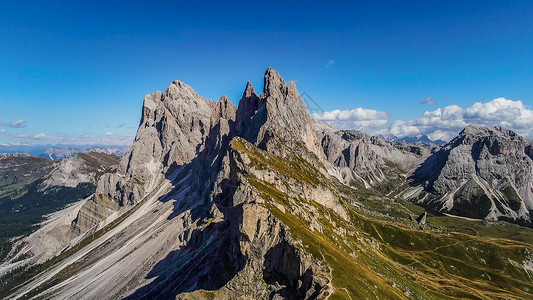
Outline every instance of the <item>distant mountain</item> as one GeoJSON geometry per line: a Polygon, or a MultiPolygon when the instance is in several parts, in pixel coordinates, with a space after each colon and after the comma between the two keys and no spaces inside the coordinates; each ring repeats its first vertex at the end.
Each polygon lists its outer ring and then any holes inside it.
{"type": "Polygon", "coordinates": [[[469,125],[460,134],[437,152],[430,156],[414,173],[411,177],[413,187],[404,194],[407,198],[437,210],[467,217],[496,220],[501,219],[531,225],[533,212],[533,153],[531,143],[512,131],[501,127],[482,127],[469,125]]]}
{"type": "Polygon", "coordinates": [[[405,183],[406,178],[405,174],[411,171],[429,156],[436,146],[430,143],[406,144],[383,139],[355,130],[335,130],[330,126],[324,123],[316,122],[315,126],[317,130],[325,156],[328,162],[329,170],[335,177],[349,185],[361,188],[373,188],[383,192],[389,193],[405,183]]]}
{"type": "MultiPolygon", "coordinates": [[[[53,152],[57,151],[59,156],[61,152],[69,153],[67,152],[74,153],[71,155],[63,156],[63,158],[72,156],[78,153],[87,153],[91,151],[105,153],[120,156],[124,156],[127,152],[129,148],[128,146],[120,145],[83,145],[61,144],[54,144],[56,145],[46,144],[29,145],[23,144],[0,144],[0,153],[24,153],[36,156],[40,156],[51,159],[44,153],[49,150],[53,153],[53,152]],[[74,149],[71,151],[50,150],[51,149],[74,149]],[[79,150],[84,150],[82,151],[76,152],[79,150]]],[[[60,157],[54,158],[59,159],[60,157]]]]}
{"type": "Polygon", "coordinates": [[[0,144],[0,153],[10,153],[14,154],[17,153],[25,153],[30,155],[37,156],[45,151],[51,147],[53,146],[49,145],[18,145],[4,144],[0,144]]]}
{"type": "Polygon", "coordinates": [[[74,156],[77,154],[81,153],[98,152],[121,157],[125,156],[128,152],[130,148],[112,148],[96,146],[85,148],[70,148],[72,147],[67,148],[53,147],[48,149],[39,155],[40,156],[51,160],[55,160],[74,156]]]}
{"type": "Polygon", "coordinates": [[[401,142],[414,143],[420,142],[429,143],[433,143],[439,146],[443,146],[448,142],[441,140],[432,140],[426,135],[421,134],[414,137],[408,137],[398,138],[393,141],[397,142],[401,142]]]}
{"type": "Polygon", "coordinates": [[[448,143],[447,142],[442,140],[432,140],[426,135],[422,134],[416,135],[418,136],[410,137],[408,136],[400,138],[394,135],[390,134],[388,135],[382,136],[384,135],[379,135],[380,138],[384,140],[396,142],[400,142],[415,143],[420,142],[427,143],[431,143],[435,144],[439,146],[443,146],[448,143]]]}

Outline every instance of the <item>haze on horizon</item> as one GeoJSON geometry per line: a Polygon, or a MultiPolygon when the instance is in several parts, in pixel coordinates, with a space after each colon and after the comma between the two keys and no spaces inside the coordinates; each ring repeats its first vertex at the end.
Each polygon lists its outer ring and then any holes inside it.
{"type": "Polygon", "coordinates": [[[390,1],[386,3],[342,2],[334,6],[325,6],[319,2],[295,3],[276,2],[267,4],[243,3],[229,5],[217,2],[188,3],[165,1],[147,4],[117,1],[112,3],[31,1],[0,2],[0,105],[0,144],[130,145],[140,119],[143,95],[156,90],[163,90],[175,78],[184,81],[204,97],[219,100],[221,90],[236,105],[249,79],[259,92],[262,88],[262,72],[268,67],[276,68],[287,80],[295,81],[314,118],[344,129],[358,129],[370,134],[405,136],[427,135],[432,139],[448,140],[468,124],[507,127],[529,138],[533,138],[533,76],[533,53],[530,38],[533,34],[533,4],[529,1],[448,1],[439,3],[390,1]]]}

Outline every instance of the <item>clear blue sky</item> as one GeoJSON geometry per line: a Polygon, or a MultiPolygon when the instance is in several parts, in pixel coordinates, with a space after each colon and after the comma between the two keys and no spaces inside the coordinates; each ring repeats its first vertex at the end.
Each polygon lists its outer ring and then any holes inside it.
{"type": "Polygon", "coordinates": [[[299,90],[312,96],[325,111],[350,110],[360,107],[389,113],[388,125],[397,120],[412,120],[440,107],[457,105],[465,109],[477,102],[485,103],[499,97],[522,101],[527,112],[533,102],[533,1],[379,1],[354,1],[333,3],[288,1],[257,4],[249,2],[215,1],[186,1],[0,1],[0,8],[0,139],[0,143],[45,143],[121,141],[135,133],[140,117],[143,96],[151,91],[164,90],[172,80],[181,79],[205,97],[217,100],[225,93],[236,105],[248,80],[261,91],[263,71],[268,67],[276,68],[287,80],[296,80],[299,90]],[[421,101],[430,96],[436,105],[422,105],[421,101]],[[9,124],[18,120],[25,120],[20,124],[9,124]]]}

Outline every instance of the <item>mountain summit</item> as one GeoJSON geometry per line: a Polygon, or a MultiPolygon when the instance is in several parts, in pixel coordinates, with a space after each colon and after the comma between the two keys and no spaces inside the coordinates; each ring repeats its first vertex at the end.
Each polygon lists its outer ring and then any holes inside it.
{"type": "MultiPolygon", "coordinates": [[[[339,131],[312,119],[294,83],[287,84],[276,70],[265,70],[263,91],[258,95],[249,81],[236,108],[225,95],[218,101],[205,99],[182,81],[173,81],[164,92],[151,93],[145,96],[140,124],[133,145],[115,172],[101,175],[94,196],[54,214],[54,220],[35,232],[40,248],[33,247],[37,239],[21,239],[15,246],[8,261],[2,264],[4,296],[17,298],[96,299],[328,299],[489,298],[530,298],[533,292],[533,250],[530,244],[515,240],[503,240],[503,244],[465,234],[451,234],[440,226],[431,226],[443,216],[430,214],[398,196],[423,182],[418,194],[443,193],[463,181],[447,184],[454,160],[461,162],[460,169],[465,170],[475,162],[497,172],[481,172],[473,179],[469,178],[476,168],[460,173],[467,181],[503,174],[511,181],[528,183],[507,185],[520,195],[527,193],[531,168],[529,162],[520,162],[523,172],[513,178],[503,168],[532,152],[520,137],[492,132],[473,134],[470,127],[445,148],[427,144],[393,143],[354,130],[339,131]],[[459,159],[467,152],[476,156],[463,162],[459,159]],[[453,161],[448,160],[454,149],[461,149],[453,161]],[[424,215],[424,222],[417,222],[414,217],[424,215]],[[57,236],[71,237],[67,242],[57,236]]],[[[509,225],[509,237],[516,227],[509,225]]]]}

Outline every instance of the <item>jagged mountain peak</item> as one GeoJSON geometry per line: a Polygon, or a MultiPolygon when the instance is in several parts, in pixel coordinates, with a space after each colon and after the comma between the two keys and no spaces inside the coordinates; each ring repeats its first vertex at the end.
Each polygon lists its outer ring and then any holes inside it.
{"type": "Polygon", "coordinates": [[[268,149],[276,152],[274,143],[279,144],[279,140],[295,146],[300,142],[309,151],[320,157],[320,151],[318,148],[313,125],[313,121],[305,104],[294,83],[287,85],[285,81],[277,71],[271,68],[267,68],[264,77],[264,88],[259,97],[255,92],[251,84],[248,82],[238,107],[236,119],[236,133],[263,149],[268,149]]]}
{"type": "Polygon", "coordinates": [[[242,99],[243,98],[249,98],[253,96],[257,96],[256,92],[252,84],[248,81],[246,85],[246,87],[243,93],[242,99]]]}
{"type": "Polygon", "coordinates": [[[260,96],[270,102],[277,107],[288,105],[294,105],[294,109],[297,110],[303,108],[307,111],[307,108],[297,89],[296,84],[291,80],[288,85],[281,75],[275,70],[271,68],[267,68],[265,72],[264,79],[264,87],[263,91],[260,96]]]}
{"type": "Polygon", "coordinates": [[[264,97],[275,96],[280,93],[282,94],[286,94],[288,90],[288,87],[285,81],[279,73],[275,70],[270,67],[266,69],[264,76],[264,89],[262,93],[264,97]]]}

